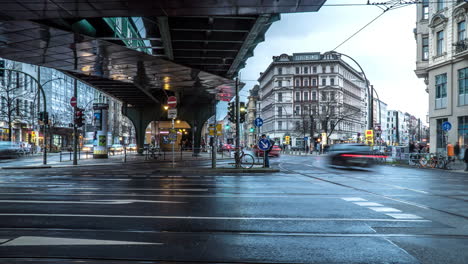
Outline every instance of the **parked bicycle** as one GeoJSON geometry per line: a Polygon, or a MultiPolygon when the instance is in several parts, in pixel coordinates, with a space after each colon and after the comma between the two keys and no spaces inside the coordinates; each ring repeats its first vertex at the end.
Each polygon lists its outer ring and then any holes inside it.
{"type": "Polygon", "coordinates": [[[239,163],[242,168],[252,168],[255,162],[253,155],[249,154],[244,152],[243,149],[240,149],[239,154],[238,156],[236,152],[234,155],[234,161],[235,161],[234,165],[239,163]]]}

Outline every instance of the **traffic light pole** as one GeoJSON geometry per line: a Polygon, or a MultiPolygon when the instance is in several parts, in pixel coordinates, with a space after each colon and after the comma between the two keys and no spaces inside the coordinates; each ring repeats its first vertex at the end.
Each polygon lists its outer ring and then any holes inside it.
{"type": "Polygon", "coordinates": [[[217,156],[216,158],[217,152],[217,133],[216,129],[217,125],[217,114],[216,107],[217,103],[215,99],[214,102],[214,126],[215,132],[213,136],[212,149],[212,168],[215,170],[217,161],[216,162],[217,156]]]}
{"type": "MultiPolygon", "coordinates": [[[[73,113],[74,120],[73,125],[73,165],[78,165],[77,161],[78,139],[78,132],[76,120],[77,106],[77,104],[74,108],[73,113]]],[[[77,80],[78,79],[74,78],[74,97],[77,98],[77,80]]]]}
{"type": "Polygon", "coordinates": [[[235,86],[235,90],[236,94],[235,95],[236,97],[235,102],[236,108],[235,106],[236,126],[236,145],[235,160],[236,162],[235,167],[238,168],[240,167],[239,159],[240,151],[240,111],[239,88],[238,79],[236,79],[235,86]]]}

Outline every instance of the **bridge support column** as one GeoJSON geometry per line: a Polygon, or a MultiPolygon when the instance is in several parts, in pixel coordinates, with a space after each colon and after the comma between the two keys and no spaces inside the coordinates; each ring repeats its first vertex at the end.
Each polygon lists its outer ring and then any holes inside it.
{"type": "Polygon", "coordinates": [[[143,154],[143,151],[146,133],[146,129],[150,122],[156,120],[160,120],[161,113],[160,106],[155,107],[135,108],[131,108],[124,106],[122,109],[124,115],[128,117],[132,122],[135,128],[135,133],[137,146],[137,150],[139,154],[143,154]]]}
{"type": "Polygon", "coordinates": [[[188,111],[181,113],[181,118],[185,120],[189,123],[192,129],[192,133],[194,133],[193,144],[194,149],[193,154],[194,156],[198,156],[201,150],[201,139],[202,129],[205,122],[211,117],[213,113],[212,108],[213,107],[208,104],[202,106],[198,106],[197,111],[192,111],[188,112],[188,111]]]}

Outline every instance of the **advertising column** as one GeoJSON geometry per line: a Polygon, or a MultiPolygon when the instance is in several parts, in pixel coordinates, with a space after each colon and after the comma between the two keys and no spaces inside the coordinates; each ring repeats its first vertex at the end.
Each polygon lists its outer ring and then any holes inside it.
{"type": "Polygon", "coordinates": [[[94,113],[94,122],[95,126],[94,139],[93,158],[108,158],[107,139],[108,135],[107,131],[108,109],[108,104],[97,103],[93,105],[94,113]]]}

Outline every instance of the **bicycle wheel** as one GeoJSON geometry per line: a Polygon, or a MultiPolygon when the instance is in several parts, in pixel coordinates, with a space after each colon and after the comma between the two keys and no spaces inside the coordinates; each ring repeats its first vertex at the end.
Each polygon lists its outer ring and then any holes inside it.
{"type": "Polygon", "coordinates": [[[419,159],[419,164],[421,167],[425,167],[428,166],[429,160],[428,161],[427,157],[424,156],[419,159]]]}
{"type": "Polygon", "coordinates": [[[252,168],[254,164],[254,157],[252,155],[248,154],[243,154],[240,159],[240,163],[242,168],[252,168]]]}
{"type": "Polygon", "coordinates": [[[443,158],[439,158],[437,164],[437,168],[442,169],[444,169],[446,165],[447,161],[447,160],[443,158]]]}

